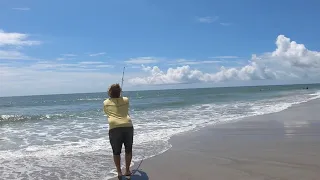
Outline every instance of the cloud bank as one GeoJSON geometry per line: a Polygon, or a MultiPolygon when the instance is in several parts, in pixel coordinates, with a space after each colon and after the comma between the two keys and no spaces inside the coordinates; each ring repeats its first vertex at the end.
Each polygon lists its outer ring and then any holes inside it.
{"type": "Polygon", "coordinates": [[[30,57],[17,50],[19,50],[25,46],[32,46],[41,44],[41,42],[40,41],[30,40],[29,35],[27,34],[11,32],[6,32],[0,29],[0,59],[9,60],[30,60],[35,59],[30,57]]]}
{"type": "Polygon", "coordinates": [[[28,46],[37,45],[41,43],[40,41],[29,40],[29,35],[21,33],[8,33],[0,29],[0,47],[3,46],[28,46]]]}
{"type": "Polygon", "coordinates": [[[240,80],[254,80],[275,79],[298,78],[300,79],[305,78],[320,78],[320,52],[308,50],[303,44],[299,44],[291,40],[283,35],[279,35],[276,40],[277,49],[272,52],[265,53],[259,56],[253,55],[248,64],[242,67],[234,68],[226,68],[222,66],[218,72],[214,73],[205,73],[196,69],[192,69],[189,65],[185,65],[174,68],[170,68],[166,71],[160,70],[159,66],[147,67],[143,66],[142,69],[148,73],[148,76],[140,77],[136,77],[129,80],[130,84],[137,85],[162,84],[189,83],[200,82],[218,82],[240,80]]]}
{"type": "Polygon", "coordinates": [[[32,65],[27,68],[23,67],[18,67],[0,66],[0,96],[26,95],[41,94],[70,93],[85,92],[89,92],[106,91],[109,84],[116,82],[120,82],[121,74],[113,74],[105,72],[101,72],[87,68],[81,68],[81,64],[62,64],[64,65],[58,64],[42,63],[40,64],[32,65]]]}
{"type": "Polygon", "coordinates": [[[27,60],[25,59],[29,59],[31,58],[27,56],[18,51],[10,50],[5,50],[5,51],[0,49],[0,59],[13,60],[18,60],[23,59],[27,60]]]}

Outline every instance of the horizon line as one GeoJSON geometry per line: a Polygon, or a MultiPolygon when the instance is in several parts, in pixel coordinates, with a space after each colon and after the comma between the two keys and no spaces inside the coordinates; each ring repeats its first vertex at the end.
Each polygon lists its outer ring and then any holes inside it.
{"type": "MultiPolygon", "coordinates": [[[[122,91],[124,92],[128,92],[147,91],[157,91],[174,90],[178,90],[197,89],[206,89],[225,88],[244,87],[255,87],[274,86],[283,86],[302,85],[320,85],[319,81],[315,83],[298,83],[280,84],[274,84],[256,85],[243,85],[225,86],[206,87],[201,87],[179,88],[175,88],[157,89],[146,89],[136,90],[132,90],[122,91]]],[[[98,91],[96,92],[84,92],[66,93],[60,93],[44,94],[40,94],[22,95],[4,96],[0,96],[0,98],[21,97],[34,96],[44,96],[63,95],[82,94],[88,94],[103,93],[107,93],[107,91],[102,91],[98,92],[98,91]]],[[[171,85],[173,85],[172,83],[171,85]]]]}

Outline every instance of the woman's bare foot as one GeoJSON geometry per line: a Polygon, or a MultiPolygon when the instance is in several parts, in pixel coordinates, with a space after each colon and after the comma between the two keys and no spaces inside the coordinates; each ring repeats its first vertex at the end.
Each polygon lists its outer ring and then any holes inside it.
{"type": "Polygon", "coordinates": [[[123,175],[126,176],[131,176],[131,174],[132,174],[130,170],[129,171],[125,171],[127,172],[123,175]]]}

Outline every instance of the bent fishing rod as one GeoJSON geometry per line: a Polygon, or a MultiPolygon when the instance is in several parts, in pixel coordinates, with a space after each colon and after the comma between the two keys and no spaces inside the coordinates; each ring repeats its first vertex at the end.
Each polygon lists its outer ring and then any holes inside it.
{"type": "Polygon", "coordinates": [[[123,68],[122,80],[121,85],[122,90],[123,88],[122,89],[123,86],[124,78],[125,66],[123,68]]]}
{"type": "MultiPolygon", "coordinates": [[[[145,157],[145,156],[144,154],[140,162],[137,167],[138,168],[136,168],[132,171],[131,175],[134,175],[139,169],[145,157]]],[[[123,85],[124,79],[125,65],[123,68],[123,71],[121,83],[121,91],[123,91],[123,85]]],[[[121,95],[122,97],[122,92],[121,95]]]]}

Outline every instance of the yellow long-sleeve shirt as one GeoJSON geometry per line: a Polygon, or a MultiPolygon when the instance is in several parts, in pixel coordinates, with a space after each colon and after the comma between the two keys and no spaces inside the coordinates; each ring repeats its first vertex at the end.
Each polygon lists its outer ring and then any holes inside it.
{"type": "Polygon", "coordinates": [[[106,115],[107,115],[109,124],[109,130],[114,128],[121,127],[133,127],[131,119],[128,113],[129,109],[129,101],[127,97],[121,97],[119,98],[111,98],[107,99],[103,102],[104,106],[103,108],[106,115]]]}

